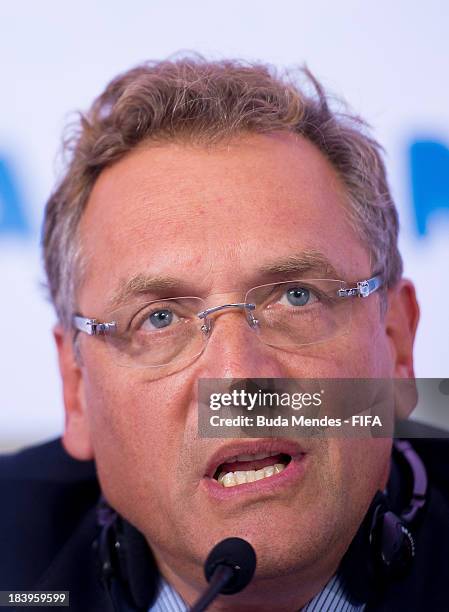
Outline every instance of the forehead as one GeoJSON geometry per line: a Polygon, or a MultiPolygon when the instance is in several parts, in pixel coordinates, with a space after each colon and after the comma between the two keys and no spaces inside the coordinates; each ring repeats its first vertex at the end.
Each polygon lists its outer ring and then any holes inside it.
{"type": "Polygon", "coordinates": [[[237,138],[225,144],[208,147],[173,143],[139,148],[111,167],[103,171],[96,182],[80,224],[81,245],[87,266],[81,292],[82,300],[101,307],[119,285],[135,275],[180,276],[199,293],[218,293],[242,289],[255,275],[258,269],[271,261],[306,251],[319,252],[330,261],[343,278],[369,273],[369,257],[348,222],[345,190],[338,176],[326,158],[308,141],[292,135],[252,135],[237,138]]]}

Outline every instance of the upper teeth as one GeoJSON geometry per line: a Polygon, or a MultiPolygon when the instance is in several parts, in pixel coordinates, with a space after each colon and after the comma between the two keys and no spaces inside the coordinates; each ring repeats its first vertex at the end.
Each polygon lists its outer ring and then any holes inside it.
{"type": "Polygon", "coordinates": [[[279,455],[279,452],[275,452],[271,453],[267,453],[249,454],[245,454],[239,455],[230,459],[226,461],[226,463],[230,463],[238,461],[250,461],[264,459],[268,457],[275,456],[279,455]]]}
{"type": "MultiPolygon", "coordinates": [[[[277,463],[271,466],[267,466],[259,470],[238,471],[232,472],[221,472],[217,481],[225,487],[230,487],[255,481],[269,477],[279,473],[285,469],[285,465],[281,463],[277,463]]],[[[265,456],[259,458],[265,458],[265,456]]]]}

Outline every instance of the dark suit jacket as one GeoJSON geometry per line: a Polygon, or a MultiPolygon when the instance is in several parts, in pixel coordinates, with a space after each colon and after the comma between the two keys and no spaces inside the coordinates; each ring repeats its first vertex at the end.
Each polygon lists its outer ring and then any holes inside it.
{"type": "MultiPolygon", "coordinates": [[[[0,459],[0,590],[70,590],[70,610],[80,612],[108,612],[114,609],[110,599],[102,584],[98,554],[97,504],[100,494],[94,463],[76,461],[66,455],[59,439],[0,459]]],[[[425,464],[429,480],[429,496],[424,516],[415,533],[417,554],[411,571],[405,578],[391,582],[382,589],[367,587],[366,594],[369,599],[367,611],[449,612],[449,439],[416,439],[410,440],[425,464]]],[[[142,562],[142,536],[125,522],[126,529],[131,532],[131,539],[141,539],[136,555],[131,545],[131,563],[125,571],[130,584],[139,578],[141,585],[130,585],[141,610],[147,610],[156,588],[157,570],[147,547],[148,557],[142,562]]],[[[400,512],[407,497],[404,484],[394,483],[396,511],[400,512]]],[[[365,580],[356,573],[364,566],[364,557],[347,566],[355,568],[352,578],[360,585],[365,580]]]]}

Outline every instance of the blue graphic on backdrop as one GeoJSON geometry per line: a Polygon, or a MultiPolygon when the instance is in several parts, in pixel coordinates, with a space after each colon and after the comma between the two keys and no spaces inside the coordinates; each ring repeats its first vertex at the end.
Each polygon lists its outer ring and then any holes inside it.
{"type": "Polygon", "coordinates": [[[410,148],[410,155],[413,201],[418,234],[423,237],[427,232],[427,222],[432,213],[440,209],[449,209],[449,149],[439,142],[427,140],[413,142],[410,148]]]}
{"type": "Polygon", "coordinates": [[[24,204],[20,194],[19,188],[13,172],[11,166],[6,159],[0,157],[0,234],[18,234],[27,235],[29,231],[29,226],[24,213],[24,204]]]}

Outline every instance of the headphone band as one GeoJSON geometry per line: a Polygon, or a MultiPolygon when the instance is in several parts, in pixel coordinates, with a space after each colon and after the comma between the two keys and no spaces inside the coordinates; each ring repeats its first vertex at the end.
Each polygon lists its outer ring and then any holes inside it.
{"type": "Polygon", "coordinates": [[[424,506],[426,502],[428,483],[427,473],[424,465],[421,459],[407,440],[401,440],[399,439],[394,441],[394,448],[407,463],[412,474],[413,489],[411,498],[408,507],[403,510],[401,514],[401,519],[408,524],[413,523],[417,518],[420,511],[424,506]]]}

